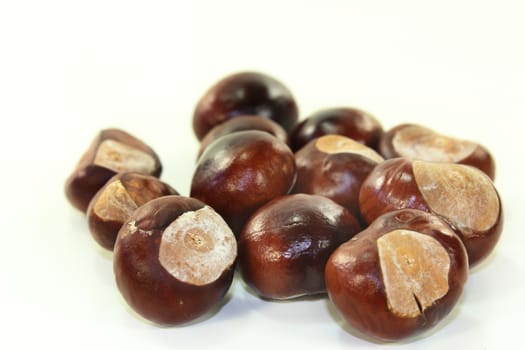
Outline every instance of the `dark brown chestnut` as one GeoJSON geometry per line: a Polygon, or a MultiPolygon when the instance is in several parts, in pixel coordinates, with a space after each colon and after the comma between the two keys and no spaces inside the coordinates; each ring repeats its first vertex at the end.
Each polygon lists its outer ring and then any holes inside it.
{"type": "Polygon", "coordinates": [[[463,164],[474,166],[487,174],[491,179],[495,179],[495,163],[493,157],[487,149],[478,143],[473,142],[442,135],[426,127],[415,124],[401,124],[384,133],[379,144],[379,152],[386,158],[404,157],[413,160],[422,160],[436,162],[443,162],[463,164]]]}
{"type": "Polygon", "coordinates": [[[315,195],[295,194],[276,198],[255,212],[244,228],[239,239],[239,265],[244,280],[260,297],[272,299],[288,299],[306,295],[312,295],[326,292],[324,277],[324,268],[329,256],[337,247],[360,231],[360,227],[356,219],[343,207],[325,197],[315,195]]]}
{"type": "Polygon", "coordinates": [[[419,210],[405,209],[398,211],[390,212],[376,219],[370,226],[336,249],[327,262],[325,274],[327,290],[331,301],[339,313],[352,327],[366,335],[385,341],[398,340],[412,336],[435,326],[453,309],[461,295],[468,275],[468,259],[464,246],[459,238],[446,223],[436,216],[419,210]]]}
{"type": "Polygon", "coordinates": [[[312,141],[295,153],[295,157],[297,169],[297,179],[291,193],[305,193],[322,195],[331,199],[347,208],[355,216],[360,218],[358,197],[361,185],[364,180],[376,165],[383,161],[382,157],[372,149],[349,138],[339,135],[326,135],[312,141]]]}
{"type": "Polygon", "coordinates": [[[241,72],[225,77],[210,88],[198,102],[193,117],[193,126],[196,136],[200,140],[215,126],[231,118],[242,115],[256,115],[273,120],[279,124],[289,133],[295,125],[298,118],[298,110],[294,99],[287,87],[274,78],[264,74],[253,72],[241,72]]]}
{"type": "Polygon", "coordinates": [[[113,250],[114,244],[118,233],[123,223],[127,220],[134,210],[151,200],[162,196],[179,194],[172,187],[155,177],[133,172],[120,173],[111,178],[97,193],[91,201],[87,211],[88,224],[91,234],[97,243],[109,250],[113,250]]]}
{"type": "Polygon", "coordinates": [[[240,131],[222,137],[208,147],[198,161],[193,177],[191,187],[191,196],[200,200],[214,208],[225,220],[230,226],[237,237],[245,222],[254,211],[272,199],[288,193],[293,185],[296,174],[294,155],[286,144],[266,132],[258,131],[240,131]]]}
{"type": "Polygon", "coordinates": [[[369,147],[375,149],[383,132],[382,126],[376,118],[370,114],[362,110],[354,108],[332,108],[320,110],[309,116],[296,125],[290,136],[291,149],[295,152],[314,139],[324,135],[332,134],[336,134],[348,137],[369,147]]]}
{"type": "Polygon", "coordinates": [[[473,266],[485,259],[494,248],[500,237],[503,225],[502,207],[499,195],[490,178],[478,169],[470,166],[460,164],[419,161],[413,161],[403,158],[393,158],[385,161],[377,166],[364,181],[360,190],[359,199],[361,213],[365,219],[369,223],[382,214],[393,210],[405,208],[419,209],[440,216],[453,228],[463,241],[468,252],[470,265],[473,266]]]}
{"type": "Polygon", "coordinates": [[[65,184],[65,194],[71,204],[82,212],[86,212],[91,199],[106,182],[117,173],[128,171],[132,171],[159,177],[162,169],[161,163],[156,153],[146,144],[132,135],[120,129],[106,129],[99,132],[70,175],[65,184]]]}
{"type": "Polygon", "coordinates": [[[217,306],[228,290],[232,282],[237,249],[235,237],[226,223],[213,209],[196,199],[180,196],[165,196],[150,201],[137,209],[119,231],[115,246],[113,263],[117,286],[129,306],[143,317],[153,322],[164,325],[176,325],[189,322],[209,312],[217,306]]]}
{"type": "Polygon", "coordinates": [[[266,131],[288,145],[288,136],[285,130],[277,123],[269,119],[258,116],[238,116],[216,126],[210,130],[202,140],[200,146],[198,153],[198,158],[206,148],[214,141],[220,137],[234,132],[252,130],[266,131]]]}

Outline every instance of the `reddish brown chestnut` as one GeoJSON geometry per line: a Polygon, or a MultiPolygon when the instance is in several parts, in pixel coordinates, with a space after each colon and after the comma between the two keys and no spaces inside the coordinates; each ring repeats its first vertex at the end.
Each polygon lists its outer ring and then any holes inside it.
{"type": "Polygon", "coordinates": [[[436,216],[419,210],[406,209],[385,214],[373,222],[369,227],[335,250],[327,262],[325,274],[328,294],[338,312],[352,327],[369,336],[388,341],[406,338],[433,327],[451,311],[461,295],[468,275],[468,259],[464,246],[459,238],[446,223],[436,216]]]}
{"type": "Polygon", "coordinates": [[[329,256],[337,247],[360,231],[360,227],[356,219],[343,207],[329,199],[321,196],[300,194],[276,198],[255,212],[242,231],[239,241],[239,265],[244,280],[260,297],[272,299],[288,299],[306,295],[312,295],[326,292],[324,277],[324,268],[329,256]]]}
{"type": "Polygon", "coordinates": [[[365,219],[369,223],[385,212],[403,208],[411,208],[423,210],[440,216],[453,228],[463,241],[468,252],[470,265],[473,266],[482,261],[494,248],[501,234],[503,224],[502,209],[499,195],[490,178],[478,169],[470,166],[451,163],[441,163],[421,161],[412,161],[402,158],[394,158],[381,163],[374,169],[363,183],[360,191],[359,200],[361,213],[365,219]]]}
{"type": "Polygon", "coordinates": [[[414,124],[401,124],[384,133],[380,141],[379,148],[380,153],[386,158],[404,157],[413,160],[422,160],[436,162],[445,162],[469,165],[476,167],[487,174],[491,179],[495,179],[495,163],[493,158],[487,149],[480,144],[469,141],[458,139],[440,134],[428,128],[414,124]]]}
{"type": "Polygon", "coordinates": [[[254,211],[272,199],[288,193],[294,183],[296,172],[294,157],[288,146],[268,133],[260,131],[241,131],[221,137],[209,146],[199,159],[193,177],[191,187],[191,196],[200,200],[214,208],[225,219],[237,237],[248,218],[254,211]]]}
{"type": "Polygon", "coordinates": [[[198,153],[198,158],[206,148],[214,141],[220,137],[237,131],[258,130],[267,132],[287,144],[288,142],[288,136],[285,130],[280,125],[273,121],[259,116],[238,116],[216,126],[208,132],[204,138],[202,139],[198,153]]]}
{"type": "Polygon", "coordinates": [[[383,161],[382,157],[372,149],[347,137],[336,135],[327,135],[311,141],[295,154],[297,170],[297,179],[291,193],[306,193],[322,195],[331,199],[347,208],[354,216],[360,217],[358,198],[361,185],[364,180],[376,165],[383,161]]]}
{"type": "Polygon", "coordinates": [[[96,136],[88,149],[84,154],[65,183],[65,192],[68,199],[74,207],[85,213],[91,200],[97,192],[111,177],[120,172],[131,171],[159,177],[162,169],[160,161],[156,153],[143,142],[125,131],[118,129],[104,129],[96,136]]]}
{"type": "Polygon", "coordinates": [[[237,250],[235,237],[226,223],[212,208],[195,199],[179,196],[165,196],[150,201],[137,209],[119,231],[114,250],[114,271],[118,288],[129,305],[139,314],[145,318],[158,324],[175,325],[192,321],[215,308],[231,286],[237,250]]]}
{"type": "Polygon", "coordinates": [[[103,247],[112,251],[118,232],[122,225],[130,216],[135,209],[151,200],[162,196],[178,194],[173,188],[155,177],[132,172],[120,173],[111,178],[96,194],[91,201],[87,211],[87,215],[90,232],[95,240],[103,247]]]}
{"type": "Polygon", "coordinates": [[[288,132],[292,130],[298,118],[298,110],[294,99],[287,87],[277,80],[267,75],[253,72],[242,72],[225,77],[210,88],[198,102],[193,117],[193,126],[196,136],[200,140],[205,136],[207,132],[215,126],[231,118],[241,115],[256,115],[273,120],[279,124],[288,132]]]}
{"type": "Polygon", "coordinates": [[[290,137],[291,148],[295,152],[314,139],[324,135],[332,134],[336,134],[348,137],[369,147],[375,149],[383,132],[383,128],[377,119],[370,114],[362,110],[354,108],[331,108],[321,110],[309,116],[296,125],[290,137]]]}

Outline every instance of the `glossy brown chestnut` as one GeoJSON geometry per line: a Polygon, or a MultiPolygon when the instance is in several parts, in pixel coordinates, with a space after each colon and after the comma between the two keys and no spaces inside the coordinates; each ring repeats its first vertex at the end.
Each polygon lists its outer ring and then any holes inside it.
{"type": "Polygon", "coordinates": [[[120,129],[106,129],[99,132],[88,149],[83,155],[73,171],[65,183],[65,194],[72,205],[81,211],[86,212],[90,201],[100,188],[114,175],[121,172],[132,171],[155,176],[160,176],[162,168],[157,154],[143,142],[132,135],[120,129]]]}
{"type": "Polygon", "coordinates": [[[138,314],[155,323],[166,325],[176,325],[194,320],[215,308],[226,293],[232,282],[237,249],[235,237],[223,219],[211,208],[198,200],[181,196],[165,196],[150,201],[137,209],[119,231],[115,246],[113,263],[117,286],[125,300],[138,314]]]}
{"type": "Polygon", "coordinates": [[[112,251],[118,233],[122,225],[130,216],[134,210],[151,200],[162,196],[179,194],[173,188],[155,177],[133,172],[120,173],[111,178],[96,194],[91,201],[87,211],[88,224],[92,236],[102,247],[112,251]]]}
{"type": "Polygon", "coordinates": [[[377,166],[364,181],[360,191],[359,200],[361,213],[367,222],[371,222],[382,214],[393,210],[405,208],[419,209],[440,216],[453,228],[463,241],[468,252],[470,265],[473,266],[485,259],[494,248],[500,237],[503,225],[502,207],[499,195],[490,178],[478,169],[470,166],[460,164],[419,161],[413,161],[403,158],[393,158],[385,161],[377,166]]]}
{"type": "Polygon", "coordinates": [[[290,136],[291,149],[295,152],[314,139],[321,136],[331,134],[336,134],[348,137],[369,147],[375,149],[383,132],[382,126],[376,118],[370,114],[362,110],[354,108],[332,108],[321,110],[309,116],[296,125],[290,136]]]}
{"type": "Polygon", "coordinates": [[[327,262],[325,274],[328,294],[338,312],[351,326],[364,334],[385,341],[398,340],[409,337],[433,327],[451,311],[461,295],[468,275],[468,259],[464,246],[459,238],[446,223],[436,216],[419,210],[405,209],[385,214],[373,222],[369,227],[335,250],[327,262]]]}
{"type": "Polygon", "coordinates": [[[214,208],[226,220],[237,237],[248,218],[254,211],[272,199],[288,193],[293,185],[296,174],[294,155],[286,144],[266,132],[258,131],[241,131],[221,137],[209,146],[199,159],[193,177],[191,187],[191,196],[200,200],[214,208]]]}
{"type": "Polygon", "coordinates": [[[383,161],[382,157],[370,148],[349,138],[339,135],[326,135],[312,141],[295,153],[295,157],[297,169],[297,179],[291,193],[305,193],[322,195],[331,199],[347,208],[355,216],[360,218],[358,197],[361,185],[364,180],[376,165],[383,161]]]}
{"type": "Polygon", "coordinates": [[[258,115],[273,120],[279,124],[289,133],[295,125],[298,118],[298,110],[294,99],[287,87],[277,80],[267,75],[254,72],[242,72],[225,77],[210,88],[198,102],[193,117],[193,126],[196,136],[200,140],[215,126],[231,118],[241,115],[258,115]]]}
{"type": "Polygon", "coordinates": [[[423,126],[414,124],[401,124],[384,133],[379,144],[379,151],[386,159],[398,157],[403,157],[413,160],[423,160],[427,161],[455,163],[469,165],[476,167],[488,175],[491,179],[495,179],[495,163],[493,158],[487,149],[480,144],[443,135],[423,126]]]}
{"type": "Polygon", "coordinates": [[[198,158],[206,148],[214,141],[220,137],[234,132],[252,130],[264,131],[274,136],[288,145],[288,136],[285,130],[277,123],[269,119],[258,116],[238,116],[216,126],[208,132],[204,138],[202,139],[198,153],[198,158]]]}
{"type": "Polygon", "coordinates": [[[343,207],[327,198],[315,195],[295,194],[276,198],[255,212],[244,228],[239,239],[239,265],[244,281],[261,297],[271,299],[288,299],[306,295],[312,295],[326,292],[324,277],[324,268],[329,256],[337,247],[360,231],[360,227],[356,219],[343,207]]]}

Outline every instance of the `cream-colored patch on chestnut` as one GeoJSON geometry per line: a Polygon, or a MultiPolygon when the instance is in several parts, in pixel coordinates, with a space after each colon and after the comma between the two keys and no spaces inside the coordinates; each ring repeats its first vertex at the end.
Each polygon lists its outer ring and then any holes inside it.
{"type": "Polygon", "coordinates": [[[443,297],[449,290],[448,276],[450,268],[450,258],[445,248],[433,237],[414,231],[401,229],[392,231],[380,237],[377,241],[379,259],[388,307],[392,313],[400,317],[412,318],[420,315],[437,300],[443,297]]]}
{"type": "Polygon", "coordinates": [[[490,178],[482,172],[475,168],[463,165],[453,164],[434,163],[421,161],[414,161],[413,166],[414,177],[419,189],[430,209],[435,213],[447,218],[467,237],[471,235],[473,231],[482,232],[488,230],[496,224],[499,215],[500,205],[497,193],[490,178]]]}
{"type": "Polygon", "coordinates": [[[329,154],[340,153],[351,153],[360,155],[378,163],[383,162],[384,159],[376,152],[372,149],[358,142],[346,137],[339,135],[326,135],[319,138],[318,139],[315,144],[316,148],[321,152],[329,154]]]}
{"type": "Polygon", "coordinates": [[[183,282],[199,286],[211,283],[218,279],[224,271],[234,263],[237,253],[237,245],[235,237],[231,230],[219,214],[210,207],[206,206],[198,210],[182,214],[165,229],[162,235],[159,251],[159,262],[174,277],[183,282]]]}
{"type": "Polygon", "coordinates": [[[94,160],[94,164],[110,169],[116,172],[133,171],[148,174],[152,173],[155,168],[155,161],[153,157],[147,153],[135,148],[114,140],[109,139],[102,141],[97,150],[94,160]]]}
{"type": "Polygon", "coordinates": [[[461,140],[438,134],[432,130],[418,125],[413,125],[402,128],[394,135],[392,142],[394,149],[402,156],[411,160],[417,160],[415,159],[440,162],[457,162],[468,157],[476,149],[477,145],[469,141],[461,140]]]}
{"type": "Polygon", "coordinates": [[[98,198],[94,204],[93,209],[94,213],[104,221],[116,221],[123,222],[127,220],[133,211],[138,207],[126,189],[119,180],[110,183],[103,189],[98,198]]]}

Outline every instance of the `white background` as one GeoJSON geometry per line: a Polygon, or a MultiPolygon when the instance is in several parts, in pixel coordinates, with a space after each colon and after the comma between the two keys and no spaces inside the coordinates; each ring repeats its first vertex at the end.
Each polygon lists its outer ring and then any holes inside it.
{"type": "Polygon", "coordinates": [[[93,349],[123,348],[128,349],[281,349],[366,349],[378,346],[342,327],[326,299],[291,302],[263,302],[249,292],[236,280],[223,308],[209,318],[183,327],[163,328],[149,324],[129,310],[115,287],[110,254],[97,247],[90,237],[84,217],[66,203],[62,184],[99,128],[118,126],[142,138],[158,152],[165,167],[162,178],[184,194],[188,194],[197,146],[190,124],[195,103],[208,87],[225,74],[243,70],[256,70],[276,76],[294,92],[303,117],[318,109],[336,106],[355,106],[372,112],[387,129],[401,122],[418,122],[447,134],[481,142],[491,150],[497,161],[497,184],[505,207],[505,228],[499,245],[489,260],[471,273],[463,296],[453,313],[431,332],[415,339],[386,347],[414,349],[499,349],[519,347],[523,338],[525,279],[523,216],[525,205],[523,197],[523,119],[525,115],[525,8],[522,1],[224,1],[4,1],[0,2],[0,135],[1,148],[0,347],[6,349],[66,348],[93,349]]]}

